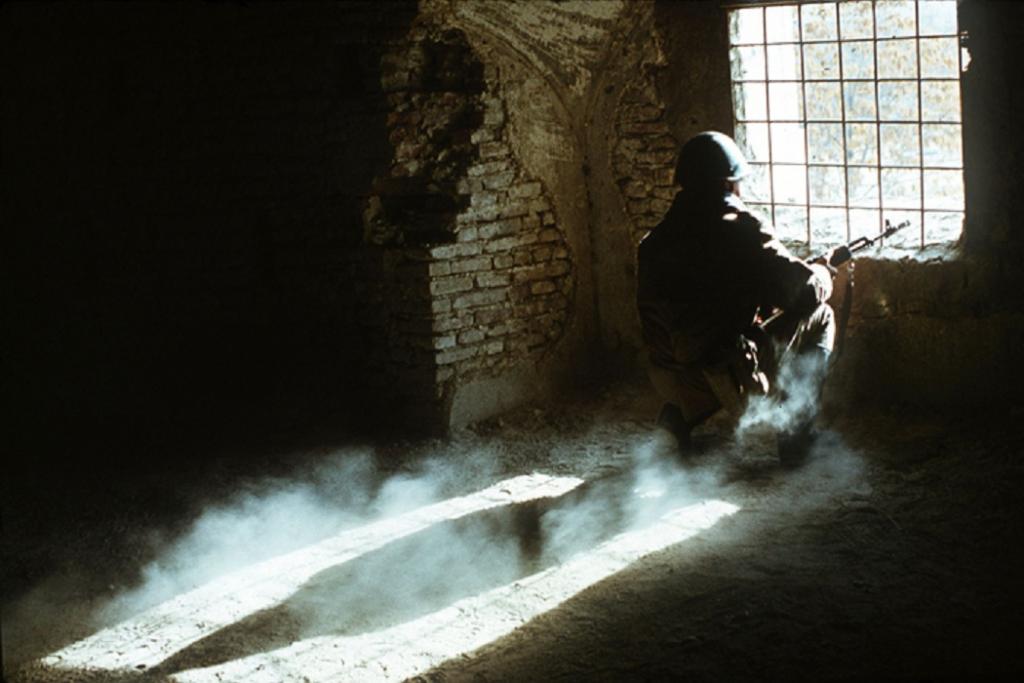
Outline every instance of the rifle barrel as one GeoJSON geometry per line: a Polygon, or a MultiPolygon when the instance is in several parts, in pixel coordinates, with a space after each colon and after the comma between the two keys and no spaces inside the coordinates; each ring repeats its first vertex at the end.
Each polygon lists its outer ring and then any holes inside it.
{"type": "Polygon", "coordinates": [[[880,240],[889,237],[896,232],[910,225],[910,221],[905,221],[894,226],[886,219],[884,231],[882,233],[872,238],[864,236],[855,239],[831,252],[833,258],[829,259],[829,251],[817,258],[822,259],[830,260],[830,265],[836,268],[852,258],[852,254],[872,246],[880,240]]]}

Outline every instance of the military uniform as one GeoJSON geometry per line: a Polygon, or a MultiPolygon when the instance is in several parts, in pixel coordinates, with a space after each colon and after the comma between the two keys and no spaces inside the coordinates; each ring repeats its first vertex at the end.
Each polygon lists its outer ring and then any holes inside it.
{"type": "Polygon", "coordinates": [[[723,407],[736,408],[736,397],[750,389],[750,379],[737,370],[736,360],[745,361],[764,377],[753,382],[770,381],[779,349],[816,350],[827,357],[835,338],[834,314],[826,302],[833,291],[831,274],[824,265],[810,264],[794,256],[776,237],[771,227],[750,213],[738,196],[729,192],[709,193],[684,192],[678,193],[664,220],[642,239],[638,251],[638,281],[637,302],[644,340],[649,352],[651,381],[664,400],[679,407],[687,423],[696,424],[723,407]],[[757,325],[759,315],[766,317],[777,308],[785,312],[768,336],[757,325]],[[732,375],[734,395],[728,397],[721,384],[723,368],[732,375]]]}

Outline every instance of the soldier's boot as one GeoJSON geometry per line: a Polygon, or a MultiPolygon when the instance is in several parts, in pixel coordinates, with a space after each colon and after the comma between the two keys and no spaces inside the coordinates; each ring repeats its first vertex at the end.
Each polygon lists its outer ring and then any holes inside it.
{"type": "Polygon", "coordinates": [[[801,466],[809,459],[818,437],[818,432],[814,425],[812,420],[806,420],[794,428],[777,434],[777,446],[780,465],[787,469],[793,469],[801,466]]]}
{"type": "Polygon", "coordinates": [[[685,457],[693,452],[691,436],[692,426],[688,424],[678,406],[671,403],[664,403],[656,420],[657,426],[666,431],[674,438],[677,454],[681,457],[685,457]]]}
{"type": "Polygon", "coordinates": [[[777,445],[780,464],[785,468],[793,469],[805,463],[810,456],[820,434],[815,425],[815,416],[823,391],[826,378],[830,352],[819,347],[812,347],[799,352],[805,363],[805,373],[802,381],[810,383],[813,397],[809,406],[811,412],[798,418],[796,425],[777,434],[777,445]]]}

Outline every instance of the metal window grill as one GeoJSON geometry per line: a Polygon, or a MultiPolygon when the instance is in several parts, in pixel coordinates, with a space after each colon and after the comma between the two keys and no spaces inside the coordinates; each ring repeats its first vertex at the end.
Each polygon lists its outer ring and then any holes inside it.
{"type": "Polygon", "coordinates": [[[770,217],[784,240],[798,245],[828,245],[881,233],[886,219],[896,223],[908,220],[919,228],[890,238],[888,246],[908,249],[955,242],[960,236],[964,215],[960,78],[963,66],[954,0],[847,0],[839,2],[798,2],[732,6],[728,12],[735,135],[755,170],[743,187],[745,202],[770,217]]]}

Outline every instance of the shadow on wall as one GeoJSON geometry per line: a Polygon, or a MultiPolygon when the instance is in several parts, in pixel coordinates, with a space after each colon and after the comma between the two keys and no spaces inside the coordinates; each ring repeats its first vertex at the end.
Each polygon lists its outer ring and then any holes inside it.
{"type": "Polygon", "coordinates": [[[356,253],[362,241],[362,207],[375,176],[387,168],[393,153],[387,130],[388,105],[381,84],[381,54],[388,44],[406,34],[418,10],[416,1],[315,4],[21,4],[3,8],[4,166],[17,169],[5,212],[17,242],[9,272],[4,376],[29,452],[67,453],[92,443],[114,452],[120,443],[138,444],[268,433],[320,420],[349,428],[360,423],[369,385],[364,359],[377,344],[355,276],[371,277],[381,270],[356,253]]]}

